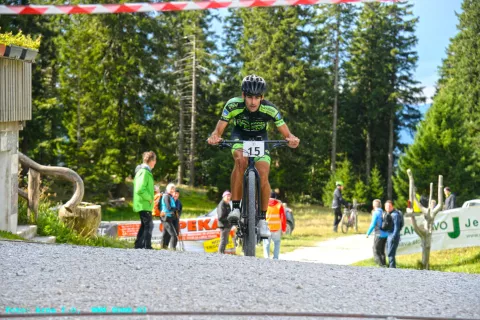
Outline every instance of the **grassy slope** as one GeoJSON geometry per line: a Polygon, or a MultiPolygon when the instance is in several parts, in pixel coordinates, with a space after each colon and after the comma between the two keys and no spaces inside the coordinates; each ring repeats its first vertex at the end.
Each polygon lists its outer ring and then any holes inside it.
{"type": "MultiPolygon", "coordinates": [[[[192,188],[185,186],[180,186],[180,200],[182,201],[183,209],[183,213],[182,217],[185,218],[196,217],[207,213],[214,209],[217,205],[217,203],[209,200],[206,195],[207,191],[206,189],[198,188],[192,188]]],[[[133,220],[138,221],[139,219],[138,213],[133,212],[132,205],[132,201],[127,201],[128,206],[119,208],[107,207],[102,207],[102,221],[128,221],[133,220]]]]}
{"type": "MultiPolygon", "coordinates": [[[[460,248],[437,251],[432,251],[430,257],[430,270],[453,272],[474,273],[480,273],[480,247],[470,247],[466,248],[460,248]]],[[[397,256],[397,267],[411,269],[421,269],[421,253],[414,254],[397,256]]],[[[353,264],[357,266],[377,266],[372,258],[353,264]]]]}

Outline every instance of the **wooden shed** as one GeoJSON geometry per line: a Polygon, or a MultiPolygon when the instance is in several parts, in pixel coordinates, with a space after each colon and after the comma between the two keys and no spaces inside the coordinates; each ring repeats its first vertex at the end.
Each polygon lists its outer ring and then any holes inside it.
{"type": "Polygon", "coordinates": [[[17,231],[18,215],[18,149],[19,131],[22,130],[24,121],[32,119],[32,64],[33,60],[31,52],[35,50],[12,46],[7,48],[0,57],[0,229],[14,233],[17,231]],[[14,52],[20,52],[17,56],[14,52]],[[31,53],[28,55],[24,54],[27,52],[31,53]]]}

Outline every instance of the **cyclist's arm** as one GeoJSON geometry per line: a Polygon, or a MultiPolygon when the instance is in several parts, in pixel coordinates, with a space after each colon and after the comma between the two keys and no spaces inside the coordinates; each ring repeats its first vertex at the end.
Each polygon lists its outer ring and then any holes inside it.
{"type": "Polygon", "coordinates": [[[228,124],[228,122],[223,120],[219,120],[214,131],[212,133],[208,139],[208,143],[211,144],[218,144],[220,141],[224,131],[228,124]]]}
{"type": "Polygon", "coordinates": [[[284,137],[289,143],[289,147],[294,148],[298,147],[300,140],[301,139],[299,139],[291,133],[287,125],[285,123],[280,126],[277,127],[278,130],[284,137]]]}

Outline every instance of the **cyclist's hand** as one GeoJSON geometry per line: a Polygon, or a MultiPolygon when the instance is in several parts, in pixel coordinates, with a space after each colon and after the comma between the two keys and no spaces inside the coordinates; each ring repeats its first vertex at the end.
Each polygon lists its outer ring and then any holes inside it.
{"type": "Polygon", "coordinates": [[[290,136],[284,139],[287,141],[288,141],[288,146],[291,148],[297,148],[300,142],[300,139],[295,136],[291,134],[290,135],[290,136]]]}
{"type": "Polygon", "coordinates": [[[209,144],[214,145],[218,144],[221,140],[222,140],[220,136],[214,133],[212,133],[212,135],[207,139],[209,140],[207,140],[209,144]]]}

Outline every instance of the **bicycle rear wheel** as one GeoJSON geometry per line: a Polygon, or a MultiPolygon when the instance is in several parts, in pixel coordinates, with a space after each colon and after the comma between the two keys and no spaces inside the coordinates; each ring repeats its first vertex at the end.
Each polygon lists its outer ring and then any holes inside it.
{"type": "Polygon", "coordinates": [[[349,224],[348,223],[348,215],[344,213],[342,216],[341,225],[341,229],[343,233],[347,233],[348,231],[349,224]]]}
{"type": "Polygon", "coordinates": [[[256,227],[256,208],[257,210],[256,201],[256,185],[255,172],[251,170],[248,175],[248,195],[246,206],[247,204],[247,232],[245,236],[244,249],[244,256],[255,256],[255,247],[257,242],[256,227]]]}

